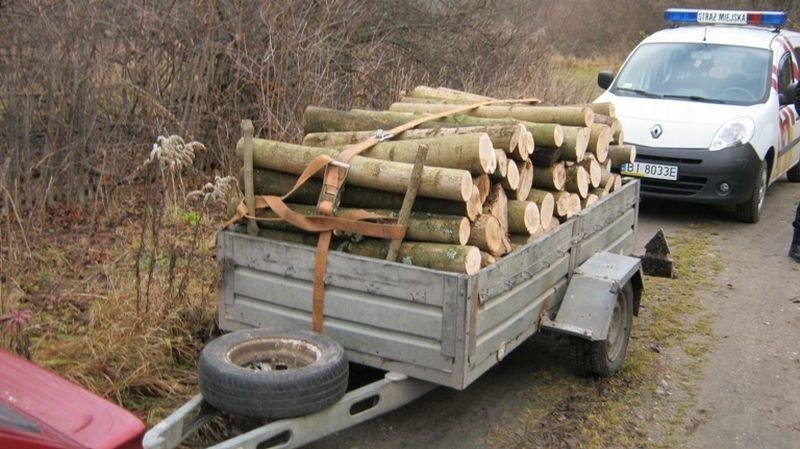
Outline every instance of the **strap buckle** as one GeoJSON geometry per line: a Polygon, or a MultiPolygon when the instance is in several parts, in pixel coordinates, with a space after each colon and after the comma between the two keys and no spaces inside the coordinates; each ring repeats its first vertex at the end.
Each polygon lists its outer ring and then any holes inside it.
{"type": "Polygon", "coordinates": [[[325,169],[323,184],[317,204],[319,214],[333,216],[341,200],[341,194],[346,177],[350,168],[350,164],[337,160],[332,160],[325,169]]]}

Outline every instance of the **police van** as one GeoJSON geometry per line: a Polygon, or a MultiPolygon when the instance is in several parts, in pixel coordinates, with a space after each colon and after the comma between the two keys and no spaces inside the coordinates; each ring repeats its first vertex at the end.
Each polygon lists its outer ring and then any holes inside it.
{"type": "Polygon", "coordinates": [[[600,72],[597,85],[606,90],[595,102],[612,102],[622,124],[625,143],[635,145],[637,162],[621,167],[624,175],[641,177],[641,196],[732,207],[739,221],[756,223],[762,214],[767,187],[784,175],[792,182],[800,182],[800,125],[794,106],[794,87],[800,77],[798,66],[800,34],[782,29],[788,19],[786,13],[770,11],[740,11],[667,9],[664,17],[674,27],[651,34],[635,47],[615,76],[610,72],[600,72]]]}

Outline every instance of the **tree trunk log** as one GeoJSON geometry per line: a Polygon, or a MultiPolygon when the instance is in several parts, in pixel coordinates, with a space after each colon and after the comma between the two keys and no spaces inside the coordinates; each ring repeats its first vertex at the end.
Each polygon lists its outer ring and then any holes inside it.
{"type": "Polygon", "coordinates": [[[441,87],[437,87],[435,88],[421,85],[416,87],[406,96],[415,97],[419,97],[436,99],[446,101],[454,101],[468,103],[475,103],[490,100],[494,98],[449,88],[441,87]]]}
{"type": "Polygon", "coordinates": [[[544,227],[545,234],[546,233],[550,232],[556,229],[560,224],[560,220],[555,216],[554,215],[548,224],[544,227]]]}
{"type": "Polygon", "coordinates": [[[493,264],[497,262],[497,258],[487,252],[483,251],[480,252],[481,258],[481,268],[484,268],[493,264]]]}
{"type": "Polygon", "coordinates": [[[529,159],[519,165],[519,185],[515,191],[514,199],[519,200],[526,200],[532,186],[534,175],[534,168],[533,164],[529,159]]]}
{"type": "Polygon", "coordinates": [[[548,167],[544,167],[537,169],[533,179],[533,187],[545,190],[559,191],[564,189],[566,178],[566,171],[563,163],[558,163],[548,167]]]}
{"type": "Polygon", "coordinates": [[[539,209],[541,226],[544,227],[551,217],[553,216],[555,204],[554,197],[552,193],[548,191],[536,189],[531,189],[526,201],[532,201],[536,203],[539,209]]]}
{"type": "Polygon", "coordinates": [[[502,186],[498,184],[493,185],[489,195],[486,201],[483,205],[483,213],[486,214],[492,215],[497,218],[501,226],[502,233],[505,234],[509,232],[508,215],[508,198],[502,186]]]}
{"type": "Polygon", "coordinates": [[[582,166],[587,172],[589,176],[590,186],[592,188],[596,188],[601,185],[601,181],[602,169],[600,165],[592,153],[586,155],[586,156],[582,162],[578,163],[578,165],[582,166]]]}
{"type": "Polygon", "coordinates": [[[548,167],[553,165],[560,160],[563,152],[562,148],[550,147],[541,147],[536,147],[536,148],[531,156],[531,160],[535,166],[542,167],[548,167]]]}
{"type": "Polygon", "coordinates": [[[582,160],[589,144],[590,134],[590,128],[584,127],[565,126],[562,128],[564,131],[564,142],[561,147],[562,151],[561,160],[568,161],[578,162],[582,160]]]}
{"type": "MultiPolygon", "coordinates": [[[[346,182],[359,186],[397,193],[405,193],[409,182],[412,164],[400,162],[386,161],[356,155],[351,160],[346,182]]],[[[299,175],[311,160],[320,155],[338,156],[339,152],[333,149],[309,147],[261,139],[254,139],[253,159],[256,166],[299,175]]],[[[459,201],[465,201],[470,198],[473,185],[469,172],[464,170],[436,167],[424,167],[419,192],[420,196],[459,201]]],[[[237,146],[237,154],[241,156],[241,140],[237,146]]]]}
{"type": "MultiPolygon", "coordinates": [[[[400,246],[398,253],[398,262],[443,271],[460,273],[473,274],[480,270],[480,250],[474,246],[464,246],[438,243],[420,242],[403,242],[400,246]]],[[[388,250],[389,242],[385,240],[375,239],[367,239],[361,242],[339,245],[346,251],[353,254],[380,259],[385,259],[388,250]]]]}
{"type": "Polygon", "coordinates": [[[472,224],[468,244],[477,247],[481,250],[485,251],[497,257],[501,256],[505,253],[502,239],[504,233],[497,217],[489,214],[482,215],[472,224]]]}
{"type": "Polygon", "coordinates": [[[517,163],[513,160],[507,160],[507,170],[506,177],[501,179],[500,182],[505,189],[510,190],[515,190],[518,188],[520,181],[520,176],[519,169],[517,163]]]}
{"type": "Polygon", "coordinates": [[[541,227],[541,220],[538,207],[535,202],[529,201],[510,200],[508,203],[508,220],[510,233],[525,234],[535,234],[541,227]]]}
{"type": "Polygon", "coordinates": [[[596,124],[590,128],[591,130],[588,151],[594,155],[599,163],[604,163],[608,156],[609,146],[613,137],[611,129],[608,125],[596,124]]]}
{"type": "MultiPolygon", "coordinates": [[[[509,118],[538,123],[552,123],[573,126],[590,127],[593,123],[593,112],[589,107],[555,106],[503,105],[490,105],[477,107],[465,114],[473,116],[487,118],[509,118]]],[[[391,105],[388,111],[395,112],[426,113],[439,113],[454,109],[453,105],[443,104],[409,103],[399,102],[391,105]]]]}
{"type": "Polygon", "coordinates": [[[566,168],[566,174],[565,190],[572,193],[576,193],[580,195],[580,198],[584,198],[587,196],[590,182],[588,173],[581,165],[573,165],[566,168]]]}
{"type": "Polygon", "coordinates": [[[497,167],[495,171],[491,177],[496,180],[500,180],[506,177],[507,173],[508,165],[508,156],[503,150],[495,149],[496,156],[497,160],[497,167]]]}
{"type": "Polygon", "coordinates": [[[481,175],[473,178],[473,183],[478,189],[480,201],[481,205],[485,201],[491,187],[491,180],[489,175],[481,175]]]}
{"type": "Polygon", "coordinates": [[[525,126],[532,134],[536,146],[559,147],[563,145],[564,135],[563,127],[559,124],[541,123],[527,123],[525,126]]]}
{"type": "Polygon", "coordinates": [[[581,200],[581,208],[584,209],[595,203],[599,201],[599,197],[593,193],[589,193],[586,198],[581,200]]]}
{"type": "Polygon", "coordinates": [[[609,157],[612,164],[612,168],[619,168],[624,163],[632,163],[635,161],[636,153],[636,149],[634,145],[611,145],[609,148],[609,157]]]}

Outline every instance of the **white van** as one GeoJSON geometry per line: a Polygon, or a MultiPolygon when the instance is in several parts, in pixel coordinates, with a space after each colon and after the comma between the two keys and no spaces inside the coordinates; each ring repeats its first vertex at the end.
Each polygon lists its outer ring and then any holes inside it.
{"type": "Polygon", "coordinates": [[[623,166],[623,174],[641,177],[642,196],[734,207],[737,220],[753,223],[760,220],[767,186],[785,174],[790,182],[800,182],[800,125],[794,106],[794,87],[800,77],[798,66],[800,34],[780,29],[786,21],[786,13],[769,12],[668,9],[665,13],[666,20],[679,26],[657,32],[646,38],[631,52],[615,77],[610,71],[598,74],[598,85],[607,90],[594,102],[612,102],[622,123],[625,143],[636,146],[636,163],[623,166]]]}

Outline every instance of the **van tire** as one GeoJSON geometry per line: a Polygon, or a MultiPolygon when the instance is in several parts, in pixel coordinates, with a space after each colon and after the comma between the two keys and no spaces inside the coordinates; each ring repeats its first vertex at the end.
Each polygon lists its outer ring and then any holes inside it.
{"type": "Polygon", "coordinates": [[[797,162],[793,167],[788,170],[786,174],[788,181],[793,182],[800,182],[800,162],[797,162]]]}
{"type": "Polygon", "coordinates": [[[748,200],[736,206],[735,215],[737,220],[746,223],[756,223],[760,219],[766,197],[766,191],[768,183],[768,178],[769,174],[767,165],[765,161],[761,161],[761,165],[758,179],[748,200]]]}
{"type": "Polygon", "coordinates": [[[342,346],[329,337],[307,331],[282,331],[260,328],[233,332],[214,339],[205,346],[201,353],[198,371],[200,390],[206,402],[220,410],[239,416],[274,419],[301,416],[321,410],[338,401],[345,393],[348,381],[348,362],[342,346]]]}

